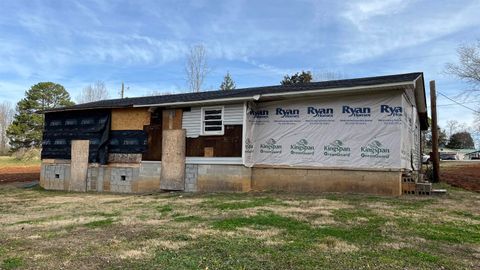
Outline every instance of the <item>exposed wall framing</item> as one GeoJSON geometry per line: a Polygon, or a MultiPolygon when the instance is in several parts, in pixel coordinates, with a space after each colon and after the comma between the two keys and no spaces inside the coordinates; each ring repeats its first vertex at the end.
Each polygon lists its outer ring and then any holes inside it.
{"type": "Polygon", "coordinates": [[[242,157],[242,125],[224,125],[225,132],[223,136],[201,136],[197,138],[187,138],[186,145],[186,157],[201,157],[205,156],[218,157],[242,157]]]}
{"type": "Polygon", "coordinates": [[[163,110],[163,115],[162,119],[163,127],[164,130],[171,130],[182,129],[182,116],[183,110],[181,109],[170,109],[168,110],[163,110]]]}
{"type": "Polygon", "coordinates": [[[145,126],[144,130],[146,131],[148,137],[147,142],[147,148],[146,152],[143,153],[142,160],[147,161],[161,161],[162,153],[162,125],[156,125],[158,124],[154,125],[145,126]]]}

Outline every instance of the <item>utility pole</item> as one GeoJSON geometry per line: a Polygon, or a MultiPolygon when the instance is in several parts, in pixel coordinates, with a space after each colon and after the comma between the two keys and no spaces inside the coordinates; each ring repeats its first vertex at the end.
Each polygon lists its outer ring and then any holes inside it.
{"type": "Polygon", "coordinates": [[[439,138],[438,129],[437,119],[436,100],[436,91],[435,82],[433,79],[430,83],[430,89],[431,107],[432,127],[431,125],[432,133],[432,156],[431,156],[433,164],[433,171],[432,178],[433,182],[440,182],[440,161],[438,147],[439,149],[438,142],[438,136],[439,138]]]}
{"type": "Polygon", "coordinates": [[[121,93],[121,97],[123,100],[124,96],[124,83],[122,80],[121,93]]]}

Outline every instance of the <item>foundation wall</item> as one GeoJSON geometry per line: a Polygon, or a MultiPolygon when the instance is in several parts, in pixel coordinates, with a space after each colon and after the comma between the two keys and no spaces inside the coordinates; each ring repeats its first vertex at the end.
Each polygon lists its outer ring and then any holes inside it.
{"type": "Polygon", "coordinates": [[[70,183],[70,164],[64,163],[42,163],[41,167],[40,182],[40,186],[46,189],[53,190],[68,190],[70,183]]]}
{"type": "Polygon", "coordinates": [[[205,192],[222,191],[230,191],[245,192],[251,190],[251,169],[242,165],[198,165],[197,180],[197,191],[205,192]]]}
{"type": "Polygon", "coordinates": [[[252,173],[252,190],[268,190],[298,192],[331,192],[354,193],[362,193],[384,195],[399,196],[402,194],[401,189],[401,172],[371,171],[338,170],[300,169],[259,168],[258,168],[253,168],[252,173]]]}
{"type": "Polygon", "coordinates": [[[198,190],[197,186],[198,172],[198,166],[200,165],[194,164],[186,164],[185,168],[185,191],[188,192],[194,192],[198,190]]]}
{"type": "MultiPolygon", "coordinates": [[[[322,192],[363,193],[396,196],[401,196],[401,172],[375,171],[360,171],[346,170],[267,168],[249,168],[242,165],[220,165],[186,164],[185,169],[185,192],[246,192],[251,190],[262,191],[266,190],[307,193],[322,192]]],[[[161,162],[142,162],[137,164],[116,164],[105,166],[94,164],[89,164],[87,175],[87,191],[125,193],[143,193],[160,191],[161,162]]],[[[40,185],[46,189],[57,190],[68,190],[70,178],[70,163],[42,163],[40,185]]]]}
{"type": "Polygon", "coordinates": [[[138,177],[134,183],[132,189],[133,193],[140,193],[153,192],[160,191],[160,184],[161,166],[161,162],[141,162],[141,164],[138,177]]]}
{"type": "MultiPolygon", "coordinates": [[[[86,191],[108,192],[121,193],[140,193],[151,192],[160,190],[160,172],[161,168],[160,163],[142,162],[138,164],[117,164],[105,166],[96,164],[89,164],[87,171],[86,182],[86,191]]],[[[68,191],[70,182],[71,170],[70,163],[42,163],[41,167],[40,186],[49,190],[63,190],[68,191]]]]}

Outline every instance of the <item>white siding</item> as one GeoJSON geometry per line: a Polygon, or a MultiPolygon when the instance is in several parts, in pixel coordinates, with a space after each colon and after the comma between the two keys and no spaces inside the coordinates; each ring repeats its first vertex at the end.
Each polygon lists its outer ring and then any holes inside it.
{"type": "Polygon", "coordinates": [[[198,137],[201,131],[201,107],[192,107],[190,112],[186,111],[183,112],[182,121],[182,128],[187,130],[186,131],[186,136],[189,137],[198,137]]]}
{"type": "Polygon", "coordinates": [[[243,104],[234,104],[232,105],[225,105],[224,108],[225,112],[224,113],[224,125],[242,125],[243,123],[243,104]]]}
{"type": "MultiPolygon", "coordinates": [[[[182,121],[182,128],[186,130],[186,136],[192,138],[200,136],[201,130],[201,107],[192,107],[190,112],[183,112],[182,121]]],[[[243,103],[238,104],[234,104],[224,105],[224,125],[243,125],[243,103]]]]}

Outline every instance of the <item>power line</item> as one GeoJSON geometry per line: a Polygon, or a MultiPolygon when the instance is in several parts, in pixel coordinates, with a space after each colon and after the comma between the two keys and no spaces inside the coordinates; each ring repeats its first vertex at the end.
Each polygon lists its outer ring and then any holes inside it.
{"type": "Polygon", "coordinates": [[[453,99],[438,91],[437,92],[437,93],[450,100],[455,103],[459,105],[476,113],[480,113],[480,112],[461,103],[453,99]]]}
{"type": "MultiPolygon", "coordinates": [[[[450,106],[457,106],[460,104],[456,103],[450,103],[446,104],[441,104],[437,105],[437,107],[450,106]]],[[[464,102],[463,104],[467,104],[480,103],[480,101],[472,101],[468,102],[464,102]]]]}

